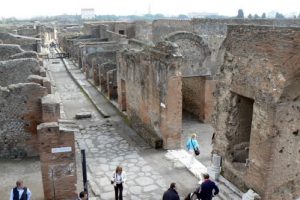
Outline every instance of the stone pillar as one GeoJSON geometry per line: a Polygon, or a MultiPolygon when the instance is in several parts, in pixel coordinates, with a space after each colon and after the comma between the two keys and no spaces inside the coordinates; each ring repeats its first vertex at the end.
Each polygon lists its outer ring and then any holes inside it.
{"type": "Polygon", "coordinates": [[[42,98],[42,114],[43,122],[58,122],[58,121],[60,118],[60,106],[59,97],[54,94],[50,94],[42,98]]]}
{"type": "Polygon", "coordinates": [[[48,94],[51,94],[52,92],[52,87],[51,82],[48,78],[44,78],[43,81],[43,83],[42,83],[44,87],[48,88],[47,89],[48,94]]]}
{"type": "Polygon", "coordinates": [[[217,180],[219,179],[219,177],[221,170],[221,156],[217,155],[218,154],[213,154],[212,161],[212,166],[208,167],[208,173],[212,179],[217,180]]]}
{"type": "Polygon", "coordinates": [[[42,49],[41,41],[37,41],[37,53],[41,53],[42,49]]]}
{"type": "Polygon", "coordinates": [[[44,123],[40,124],[37,128],[38,132],[40,157],[44,195],[44,200],[54,200],[52,199],[66,200],[75,199],[77,195],[76,192],[76,187],[75,185],[77,181],[76,171],[75,152],[74,130],[67,128],[62,127],[56,122],[52,122],[50,123],[44,123]]]}
{"type": "Polygon", "coordinates": [[[107,79],[108,85],[107,83],[108,98],[111,99],[117,99],[117,70],[115,69],[113,70],[111,70],[107,72],[107,79]]]}

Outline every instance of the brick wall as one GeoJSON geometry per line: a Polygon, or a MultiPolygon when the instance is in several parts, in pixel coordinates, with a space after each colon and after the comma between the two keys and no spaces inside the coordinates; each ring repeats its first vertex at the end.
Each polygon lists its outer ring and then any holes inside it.
{"type": "Polygon", "coordinates": [[[23,58],[21,59],[17,59],[4,61],[0,61],[0,85],[3,86],[7,86],[11,84],[22,83],[28,82],[27,80],[28,76],[34,74],[39,75],[41,69],[37,60],[36,59],[28,58],[23,58]]]}
{"type": "Polygon", "coordinates": [[[38,154],[37,132],[36,129],[37,124],[41,123],[42,119],[41,98],[47,94],[46,88],[43,87],[38,84],[34,83],[29,83],[21,84],[11,85],[7,87],[1,87],[0,94],[0,124],[1,128],[0,139],[0,157],[18,158],[28,156],[37,156],[38,154]]]}
{"type": "Polygon", "coordinates": [[[164,143],[164,148],[173,148],[178,145],[178,138],[180,142],[181,124],[181,120],[178,126],[178,120],[174,120],[173,116],[176,115],[181,119],[181,98],[175,98],[174,95],[181,95],[181,78],[180,81],[180,85],[177,81],[173,82],[168,80],[177,74],[181,61],[181,56],[173,57],[176,53],[174,47],[168,42],[167,42],[157,46],[154,50],[145,50],[141,52],[129,51],[124,51],[118,55],[117,63],[118,83],[118,98],[119,104],[122,108],[122,96],[126,91],[127,113],[129,118],[134,128],[145,138],[154,146],[159,147],[155,141],[159,142],[159,138],[162,138],[164,143]],[[173,98],[168,98],[170,94],[173,98]],[[173,127],[171,132],[169,127],[173,127]],[[178,109],[180,104],[180,112],[178,109]],[[161,110],[166,108],[166,111],[161,110]],[[122,80],[124,81],[122,85],[122,80]]]}
{"type": "Polygon", "coordinates": [[[213,149],[223,157],[223,163],[224,175],[230,180],[243,189],[252,188],[260,194],[263,199],[294,199],[299,197],[299,164],[293,161],[299,156],[297,149],[298,143],[297,135],[299,115],[295,115],[297,111],[299,90],[299,78],[300,44],[300,28],[290,28],[254,26],[228,26],[227,37],[223,44],[225,51],[223,64],[220,70],[219,82],[215,93],[217,97],[216,111],[214,119],[216,130],[216,137],[213,149]],[[232,147],[235,140],[238,123],[234,123],[238,110],[234,93],[254,100],[249,149],[249,159],[247,165],[232,162],[232,147]]]}
{"type": "Polygon", "coordinates": [[[65,200],[74,199],[77,197],[75,185],[77,181],[76,169],[75,152],[75,147],[74,130],[68,128],[64,128],[56,122],[51,122],[49,123],[44,123],[39,125],[37,129],[38,129],[39,144],[41,167],[43,182],[44,196],[46,200],[58,199],[65,200]],[[66,147],[70,149],[70,151],[61,152],[63,147],[66,147]]]}

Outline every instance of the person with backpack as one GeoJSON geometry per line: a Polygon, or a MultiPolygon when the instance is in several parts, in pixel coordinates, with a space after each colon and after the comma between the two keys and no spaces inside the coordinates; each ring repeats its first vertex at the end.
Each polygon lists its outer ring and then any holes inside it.
{"type": "Polygon", "coordinates": [[[22,180],[18,180],[16,183],[16,187],[15,187],[11,190],[10,199],[11,200],[30,200],[31,196],[31,191],[27,188],[23,186],[23,182],[22,180]]]}

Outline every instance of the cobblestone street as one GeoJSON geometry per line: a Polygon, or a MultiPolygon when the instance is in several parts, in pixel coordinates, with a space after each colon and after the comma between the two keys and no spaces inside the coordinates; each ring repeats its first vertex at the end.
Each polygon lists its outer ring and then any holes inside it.
{"type": "MultiPolygon", "coordinates": [[[[62,116],[66,119],[74,119],[75,114],[86,110],[92,114],[92,118],[88,119],[75,120],[79,128],[76,137],[79,155],[81,149],[86,149],[88,176],[91,195],[96,199],[107,200],[114,199],[114,189],[110,182],[110,178],[118,165],[122,166],[127,175],[127,180],[124,187],[124,199],[147,199],[152,200],[157,199],[161,199],[164,191],[167,190],[171,182],[176,182],[181,199],[197,186],[198,180],[182,166],[174,168],[174,164],[165,158],[166,151],[152,149],[126,124],[115,109],[111,105],[106,103],[105,100],[101,100],[101,96],[97,97],[99,104],[111,117],[106,119],[102,117],[68,75],[61,61],[57,60],[45,64],[51,72],[52,77],[56,84],[56,92],[58,92],[62,100],[62,116]]],[[[85,79],[82,73],[73,67],[73,73],[80,84],[85,87],[93,94],[93,89],[85,79]]],[[[78,179],[81,179],[80,170],[79,168],[78,179]]],[[[77,163],[80,162],[80,154],[77,158],[77,163]]],[[[81,187],[82,182],[78,181],[79,187],[81,187]]],[[[78,168],[82,167],[78,164],[78,168]]]]}

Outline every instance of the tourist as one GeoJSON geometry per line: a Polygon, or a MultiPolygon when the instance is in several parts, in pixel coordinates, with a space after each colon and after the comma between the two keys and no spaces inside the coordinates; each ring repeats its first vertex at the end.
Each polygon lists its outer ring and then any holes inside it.
{"type": "Polygon", "coordinates": [[[16,183],[16,187],[15,187],[11,190],[10,199],[11,200],[30,200],[31,196],[31,191],[27,188],[23,186],[23,182],[22,180],[18,180],[16,183]]]}
{"type": "Polygon", "coordinates": [[[186,145],[187,149],[190,154],[190,160],[187,166],[189,168],[191,168],[194,162],[195,158],[195,156],[200,154],[198,141],[196,139],[196,135],[194,132],[189,139],[187,141],[186,145]]]}
{"type": "Polygon", "coordinates": [[[76,200],[87,200],[88,199],[88,195],[86,191],[83,191],[79,193],[79,198],[76,200]]]}
{"type": "Polygon", "coordinates": [[[196,191],[198,199],[205,200],[212,200],[213,196],[217,195],[219,193],[219,189],[217,185],[212,181],[209,179],[209,175],[207,174],[203,174],[204,181],[201,184],[197,189],[196,191]]]}
{"type": "Polygon", "coordinates": [[[126,175],[124,171],[123,173],[122,167],[118,166],[112,176],[111,180],[111,184],[115,185],[114,186],[115,194],[115,200],[122,200],[123,198],[122,191],[123,193],[123,184],[126,180],[126,175]]]}
{"type": "Polygon", "coordinates": [[[178,193],[176,190],[176,185],[175,183],[171,183],[170,186],[170,188],[166,191],[164,192],[163,196],[163,200],[180,200],[178,193]]]}

